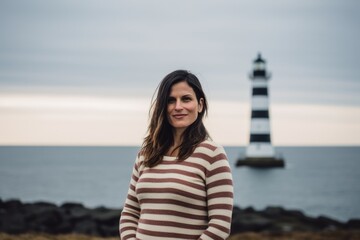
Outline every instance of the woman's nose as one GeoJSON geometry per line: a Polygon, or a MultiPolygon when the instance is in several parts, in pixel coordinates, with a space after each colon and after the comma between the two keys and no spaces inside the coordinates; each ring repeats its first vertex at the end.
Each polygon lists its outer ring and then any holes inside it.
{"type": "Polygon", "coordinates": [[[181,101],[177,100],[175,106],[175,110],[181,110],[182,109],[182,105],[181,101]]]}

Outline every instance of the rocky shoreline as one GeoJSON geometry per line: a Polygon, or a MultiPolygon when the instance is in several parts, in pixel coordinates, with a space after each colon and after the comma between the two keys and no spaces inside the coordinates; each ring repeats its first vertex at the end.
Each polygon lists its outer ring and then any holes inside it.
{"type": "MultiPolygon", "coordinates": [[[[66,234],[73,233],[105,237],[118,236],[118,223],[121,209],[111,209],[103,207],[93,208],[87,208],[78,203],[65,203],[60,206],[50,203],[45,202],[23,203],[18,200],[10,200],[4,201],[0,199],[0,232],[15,234],[29,233],[66,234]]],[[[298,210],[288,210],[281,207],[268,207],[263,210],[256,210],[252,208],[244,208],[234,207],[232,225],[232,235],[237,233],[248,232],[284,233],[295,232],[311,232],[339,230],[346,231],[360,230],[360,219],[353,219],[346,222],[342,222],[323,216],[315,217],[310,217],[298,210]]]]}

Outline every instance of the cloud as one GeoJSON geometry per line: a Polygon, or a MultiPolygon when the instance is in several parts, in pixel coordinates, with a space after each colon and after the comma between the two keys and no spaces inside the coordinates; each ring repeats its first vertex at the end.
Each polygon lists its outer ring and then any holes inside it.
{"type": "MultiPolygon", "coordinates": [[[[140,146],[146,132],[148,121],[148,111],[150,104],[150,99],[101,97],[70,95],[13,95],[0,96],[0,112],[1,116],[0,123],[0,145],[135,145],[140,146]]],[[[272,137],[274,145],[360,145],[360,127],[358,123],[360,119],[360,109],[355,107],[340,107],[328,105],[297,104],[274,104],[270,106],[271,115],[272,137]]],[[[213,139],[224,145],[244,145],[248,143],[250,123],[250,107],[247,103],[230,101],[210,101],[210,114],[205,123],[213,139]]]]}
{"type": "MultiPolygon", "coordinates": [[[[356,1],[329,0],[292,2],[281,0],[268,2],[260,1],[181,1],[169,2],[164,0],[146,1],[94,1],[47,1],[43,0],[19,1],[4,0],[0,4],[0,94],[46,94],[55,97],[59,95],[85,95],[96,99],[104,96],[118,98],[145,98],[151,95],[162,78],[169,72],[180,68],[190,70],[198,76],[211,100],[244,103],[250,101],[251,83],[247,76],[252,69],[252,62],[258,52],[262,52],[272,76],[270,83],[270,100],[274,107],[282,104],[311,106],[322,105],[337,107],[359,107],[360,73],[357,59],[360,53],[357,41],[360,36],[358,28],[360,4],[356,1]]],[[[228,118],[229,124],[234,126],[241,120],[238,116],[236,121],[228,118]]],[[[314,115],[312,121],[320,121],[321,116],[314,115]]],[[[242,130],[235,127],[239,134],[242,130]]],[[[98,121],[95,125],[104,124],[98,121]]],[[[307,142],[313,142],[310,137],[307,142]]]]}

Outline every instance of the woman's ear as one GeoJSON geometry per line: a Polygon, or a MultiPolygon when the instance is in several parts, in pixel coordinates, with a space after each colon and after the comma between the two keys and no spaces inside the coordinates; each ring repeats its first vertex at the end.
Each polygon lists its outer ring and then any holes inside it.
{"type": "Polygon", "coordinates": [[[202,98],[200,98],[199,100],[199,104],[198,108],[199,106],[198,113],[201,113],[203,110],[204,99],[202,98]]]}

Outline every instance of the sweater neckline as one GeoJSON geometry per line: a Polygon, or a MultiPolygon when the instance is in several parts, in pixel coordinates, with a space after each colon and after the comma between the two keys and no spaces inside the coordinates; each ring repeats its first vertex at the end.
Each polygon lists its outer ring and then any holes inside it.
{"type": "Polygon", "coordinates": [[[172,160],[173,161],[178,159],[178,157],[174,156],[170,156],[164,155],[163,158],[163,160],[172,160]]]}

